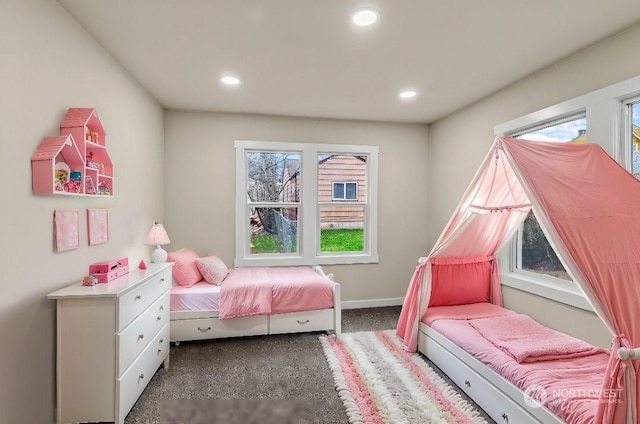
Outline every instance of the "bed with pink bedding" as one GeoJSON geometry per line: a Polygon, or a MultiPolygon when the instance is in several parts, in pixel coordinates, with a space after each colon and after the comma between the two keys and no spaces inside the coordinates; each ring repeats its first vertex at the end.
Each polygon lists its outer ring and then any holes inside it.
{"type": "MultiPolygon", "coordinates": [[[[593,424],[609,356],[603,349],[540,325],[529,317],[488,303],[464,305],[429,307],[420,325],[419,349],[440,368],[490,415],[498,422],[521,423],[545,423],[593,424]]],[[[611,394],[611,401],[615,401],[615,394],[611,394]]]]}
{"type": "Polygon", "coordinates": [[[191,287],[174,286],[171,290],[171,342],[217,338],[315,331],[333,331],[339,335],[341,328],[340,285],[324,274],[320,267],[304,267],[251,267],[230,269],[230,273],[219,286],[201,282],[191,287]]]}

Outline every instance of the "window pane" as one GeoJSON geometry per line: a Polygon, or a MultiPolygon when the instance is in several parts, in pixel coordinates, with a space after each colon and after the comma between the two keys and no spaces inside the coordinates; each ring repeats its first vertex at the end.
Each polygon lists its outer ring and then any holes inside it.
{"type": "Polygon", "coordinates": [[[250,219],[250,234],[251,254],[278,253],[297,253],[298,226],[298,208],[294,207],[282,208],[267,208],[259,207],[253,209],[250,219]]]}
{"type": "Polygon", "coordinates": [[[530,130],[526,133],[516,137],[528,140],[548,141],[577,142],[577,143],[586,141],[587,137],[586,130],[586,116],[581,116],[577,117],[571,118],[569,120],[530,130]]]}
{"type": "Polygon", "coordinates": [[[320,241],[320,250],[322,253],[331,252],[363,252],[364,248],[364,224],[365,208],[361,206],[326,206],[320,208],[320,226],[321,230],[320,241]]]}
{"type": "Polygon", "coordinates": [[[355,183],[346,183],[346,199],[349,200],[356,200],[357,198],[357,184],[355,183]]]}
{"type": "Polygon", "coordinates": [[[635,177],[640,178],[640,102],[630,104],[631,112],[631,126],[630,133],[632,157],[632,172],[635,177]]]}
{"type": "MultiPolygon", "coordinates": [[[[567,280],[571,279],[559,260],[555,252],[548,241],[534,215],[531,211],[524,222],[522,230],[522,238],[518,241],[521,245],[521,253],[520,262],[522,270],[544,274],[567,280]]],[[[532,130],[517,137],[528,140],[551,141],[580,143],[586,141],[586,116],[580,115],[532,130]]]]}
{"type": "Polygon", "coordinates": [[[247,190],[250,201],[255,202],[299,202],[299,193],[301,177],[300,162],[300,153],[295,153],[279,152],[275,153],[271,152],[247,152],[247,190]]]}
{"type": "Polygon", "coordinates": [[[533,213],[530,211],[523,224],[522,241],[522,254],[521,261],[523,270],[540,273],[567,280],[572,280],[562,265],[555,252],[549,243],[533,213]]]}
{"type": "Polygon", "coordinates": [[[338,182],[334,182],[333,185],[333,199],[341,200],[345,198],[344,187],[344,183],[338,182]]]}
{"type": "Polygon", "coordinates": [[[367,173],[367,155],[335,154],[323,153],[318,155],[318,200],[320,203],[327,202],[334,200],[345,200],[356,201],[366,203],[367,173]]]}

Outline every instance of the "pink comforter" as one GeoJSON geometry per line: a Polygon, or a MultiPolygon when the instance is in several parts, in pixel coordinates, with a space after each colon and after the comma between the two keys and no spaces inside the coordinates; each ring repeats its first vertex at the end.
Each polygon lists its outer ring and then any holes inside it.
{"type": "Polygon", "coordinates": [[[518,363],[543,361],[581,357],[603,352],[604,350],[581,340],[551,329],[540,324],[527,315],[517,314],[511,314],[495,317],[469,320],[469,324],[474,328],[484,337],[492,343],[513,357],[518,363]]]}
{"type": "Polygon", "coordinates": [[[437,307],[430,307],[422,321],[428,324],[435,330],[457,345],[535,399],[568,424],[595,424],[594,419],[609,357],[608,353],[598,353],[582,357],[526,363],[519,363],[510,355],[485,338],[470,324],[479,316],[488,317],[515,314],[515,312],[490,304],[437,307]],[[471,317],[465,315],[464,311],[468,306],[471,317]]]}
{"type": "Polygon", "coordinates": [[[229,318],[254,315],[266,315],[333,308],[333,286],[331,282],[310,268],[306,267],[253,267],[249,268],[234,268],[221,285],[219,318],[229,318]]]}

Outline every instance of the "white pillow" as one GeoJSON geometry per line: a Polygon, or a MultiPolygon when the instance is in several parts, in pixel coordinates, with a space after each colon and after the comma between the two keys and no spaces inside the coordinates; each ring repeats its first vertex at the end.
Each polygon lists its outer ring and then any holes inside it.
{"type": "Polygon", "coordinates": [[[195,259],[196,266],[202,275],[205,281],[211,284],[220,285],[228,275],[230,271],[221,259],[214,255],[210,255],[205,257],[195,259]]]}

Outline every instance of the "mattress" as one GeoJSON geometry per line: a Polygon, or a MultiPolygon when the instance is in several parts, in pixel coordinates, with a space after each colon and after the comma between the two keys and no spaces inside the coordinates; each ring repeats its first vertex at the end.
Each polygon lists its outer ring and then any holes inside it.
{"type": "Polygon", "coordinates": [[[609,355],[603,352],[581,357],[526,363],[518,363],[512,357],[485,338],[473,327],[469,324],[470,320],[503,315],[504,317],[516,313],[491,304],[474,304],[457,306],[429,307],[422,321],[441,334],[523,391],[536,401],[542,404],[560,418],[569,424],[582,424],[593,423],[601,392],[609,355]]]}
{"type": "Polygon", "coordinates": [[[210,284],[204,281],[202,281],[190,287],[185,287],[177,285],[172,287],[170,291],[170,310],[174,312],[181,311],[215,311],[219,310],[220,294],[221,287],[216,285],[210,284]]]}

